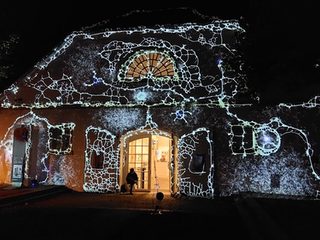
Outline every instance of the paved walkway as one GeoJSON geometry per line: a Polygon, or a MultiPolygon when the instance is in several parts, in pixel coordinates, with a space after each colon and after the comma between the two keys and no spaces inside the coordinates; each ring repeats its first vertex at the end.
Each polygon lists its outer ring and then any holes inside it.
{"type": "Polygon", "coordinates": [[[247,231],[241,223],[241,219],[235,207],[231,207],[227,202],[222,203],[218,200],[183,198],[185,197],[175,198],[165,194],[160,207],[156,210],[157,202],[153,193],[140,193],[136,192],[132,195],[127,194],[89,193],[67,191],[60,194],[54,194],[49,197],[36,199],[9,207],[0,208],[0,216],[2,220],[1,231],[2,235],[10,236],[15,233],[14,238],[24,238],[41,239],[45,236],[47,240],[66,239],[72,239],[79,236],[86,239],[136,239],[205,239],[216,234],[227,225],[233,230],[223,234],[225,238],[233,239],[238,238],[246,239],[247,231]],[[206,209],[210,204],[210,210],[206,209]]]}
{"type": "MultiPolygon", "coordinates": [[[[62,227],[72,221],[76,226],[83,224],[83,219],[92,219],[88,222],[85,222],[85,226],[90,225],[90,229],[97,226],[105,227],[104,222],[110,224],[111,229],[120,229],[122,225],[133,219],[138,222],[132,230],[140,226],[140,222],[144,226],[148,224],[153,227],[160,225],[178,228],[186,225],[185,229],[194,228],[203,230],[204,226],[208,231],[214,226],[217,231],[227,225],[234,230],[227,233],[233,237],[243,236],[247,239],[292,239],[298,236],[308,240],[316,234],[317,220],[320,214],[320,200],[306,200],[257,198],[241,196],[236,197],[211,199],[195,198],[180,196],[175,197],[165,194],[163,200],[157,200],[155,193],[136,192],[132,195],[117,193],[89,193],[72,191],[62,187],[43,186],[36,188],[11,189],[4,187],[0,188],[0,213],[4,219],[9,219],[7,226],[14,225],[17,217],[26,221],[32,216],[39,219],[38,224],[42,224],[41,219],[52,215],[52,219],[56,219],[62,216],[62,227]],[[164,217],[155,219],[148,216],[159,215],[164,217]],[[49,198],[45,196],[51,194],[49,198]]],[[[198,236],[199,232],[194,232],[194,236],[198,236]]],[[[53,220],[51,221],[53,225],[58,224],[53,220]]],[[[184,234],[188,238],[189,232],[184,234]]]]}
{"type": "Polygon", "coordinates": [[[48,189],[53,188],[52,186],[42,186],[34,188],[15,188],[10,186],[4,185],[0,185],[0,200],[2,199],[25,195],[25,194],[34,193],[48,189]]]}
{"type": "MultiPolygon", "coordinates": [[[[35,187],[21,187],[19,188],[13,187],[9,185],[0,185],[0,199],[13,197],[27,194],[32,193],[34,193],[48,190],[49,189],[57,188],[57,186],[53,186],[47,185],[49,186],[42,185],[35,187]]],[[[59,185],[58,187],[60,187],[59,185]]]]}
{"type": "Polygon", "coordinates": [[[59,192],[63,192],[68,190],[64,187],[60,186],[39,186],[32,188],[20,187],[22,188],[16,188],[9,185],[0,185],[0,207],[4,207],[17,204],[25,201],[29,201],[33,199],[38,199],[38,198],[54,194],[59,192]]]}
{"type": "Polygon", "coordinates": [[[66,193],[49,198],[42,202],[41,201],[37,201],[36,205],[40,207],[50,205],[58,207],[64,207],[68,208],[72,207],[77,208],[100,208],[116,210],[130,210],[149,211],[153,211],[157,209],[161,209],[161,211],[174,212],[195,212],[200,213],[219,212],[223,209],[226,210],[226,206],[235,210],[234,201],[231,199],[214,199],[216,200],[209,199],[185,197],[173,197],[168,194],[165,194],[163,200],[160,201],[156,199],[156,193],[135,192],[133,195],[128,194],[112,193],[96,193],[72,192],[66,192],[66,193]],[[225,204],[229,202],[231,204],[225,204]]]}
{"type": "Polygon", "coordinates": [[[226,210],[226,206],[230,211],[234,211],[235,208],[233,199],[214,199],[216,200],[181,196],[172,196],[168,193],[165,193],[163,200],[157,200],[156,193],[140,192],[136,192],[132,195],[125,193],[98,193],[76,192],[61,186],[40,186],[35,188],[20,188],[0,187],[0,207],[5,207],[9,205],[13,205],[26,202],[30,205],[36,205],[37,207],[50,206],[72,208],[100,208],[116,210],[127,210],[173,212],[189,212],[206,213],[213,212],[218,213],[226,210]],[[64,194],[55,194],[62,192],[64,194]],[[45,196],[50,195],[50,198],[45,196]]]}

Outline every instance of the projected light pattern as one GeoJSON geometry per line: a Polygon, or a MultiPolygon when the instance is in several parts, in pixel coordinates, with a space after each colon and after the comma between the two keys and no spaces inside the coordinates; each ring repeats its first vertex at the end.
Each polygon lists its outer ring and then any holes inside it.
{"type": "Polygon", "coordinates": [[[182,109],[177,109],[175,113],[172,113],[172,115],[175,115],[174,121],[181,120],[182,120],[186,123],[188,123],[187,119],[186,121],[186,117],[187,115],[191,115],[193,114],[189,111],[186,111],[182,109]]]}
{"type": "Polygon", "coordinates": [[[315,96],[312,98],[307,102],[300,103],[296,104],[285,103],[281,103],[278,105],[279,107],[292,108],[296,107],[311,108],[319,107],[320,105],[320,96],[315,96]]]}
{"type": "Polygon", "coordinates": [[[223,31],[235,31],[244,32],[244,28],[241,28],[238,21],[226,20],[219,20],[217,19],[206,25],[186,24],[174,27],[175,28],[162,27],[151,29],[153,28],[143,28],[132,30],[109,31],[105,32],[92,34],[81,32],[75,32],[66,37],[63,44],[55,49],[53,53],[46,58],[35,66],[40,69],[45,69],[49,64],[66,51],[70,46],[76,38],[89,39],[108,38],[113,35],[119,33],[124,33],[130,35],[134,33],[145,34],[155,34],[160,33],[175,34],[191,42],[197,42],[212,48],[219,46],[229,49],[229,46],[223,40],[223,31]]]}
{"type": "Polygon", "coordinates": [[[119,171],[119,150],[114,148],[115,142],[115,136],[109,132],[109,131],[91,126],[86,129],[86,142],[85,159],[84,182],[83,189],[88,192],[115,192],[119,187],[118,181],[119,171]],[[91,163],[96,156],[102,156],[103,161],[101,169],[94,168],[91,163]]]}
{"type": "Polygon", "coordinates": [[[280,134],[278,133],[276,129],[271,128],[268,124],[263,124],[254,131],[255,147],[256,153],[263,156],[267,156],[275,152],[279,149],[281,142],[280,134]]]}
{"type": "Polygon", "coordinates": [[[147,101],[149,97],[150,93],[146,91],[142,90],[143,91],[138,91],[134,93],[134,98],[136,102],[136,103],[140,104],[138,103],[143,103],[147,101]]]}
{"type": "Polygon", "coordinates": [[[60,174],[63,181],[61,185],[64,185],[70,188],[74,188],[74,189],[79,187],[79,176],[83,176],[83,170],[78,168],[75,168],[74,165],[76,164],[73,160],[71,155],[61,156],[63,155],[60,156],[61,160],[59,163],[60,165],[60,174]]]}
{"type": "Polygon", "coordinates": [[[41,70],[46,68],[49,64],[66,51],[66,50],[73,42],[75,37],[81,36],[85,39],[86,38],[90,38],[90,35],[82,33],[83,32],[73,32],[73,33],[67,36],[64,40],[63,44],[60,46],[54,49],[53,53],[51,54],[40,62],[35,65],[35,67],[41,70]]]}
{"type": "Polygon", "coordinates": [[[94,122],[98,121],[103,123],[104,128],[109,130],[114,133],[121,133],[126,131],[129,129],[135,128],[137,126],[142,126],[145,122],[145,117],[142,109],[130,108],[113,108],[111,109],[103,109],[98,112],[93,116],[92,121],[94,122]]]}
{"type": "MultiPolygon", "coordinates": [[[[305,155],[308,159],[313,176],[318,180],[320,180],[320,176],[316,172],[314,168],[312,160],[313,150],[309,141],[307,135],[303,130],[286,124],[282,122],[281,118],[275,117],[270,119],[269,123],[260,124],[256,122],[252,121],[246,121],[240,118],[236,115],[230,112],[227,106],[227,114],[238,120],[237,121],[242,124],[237,125],[244,128],[247,127],[251,127],[254,133],[252,137],[252,143],[253,141],[252,149],[248,149],[251,151],[239,152],[231,152],[235,155],[240,154],[244,157],[248,154],[252,154],[264,156],[268,156],[273,153],[277,152],[281,144],[281,136],[288,134],[294,134],[298,136],[303,142],[305,147],[305,155]]],[[[229,132],[230,138],[229,145],[231,150],[233,149],[234,141],[233,141],[236,136],[232,131],[229,132]]],[[[245,134],[240,135],[244,140],[245,134]]],[[[243,146],[247,143],[243,141],[243,146]]],[[[229,128],[232,129],[232,126],[229,128]]]]}
{"type": "MultiPolygon", "coordinates": [[[[221,76],[219,80],[220,85],[216,86],[217,92],[218,90],[217,97],[218,105],[222,108],[228,108],[228,107],[233,105],[232,102],[237,94],[241,92],[245,92],[247,89],[246,83],[243,81],[245,77],[239,73],[235,73],[234,70],[229,70],[231,69],[226,70],[226,68],[222,59],[217,60],[217,66],[221,73],[221,76]],[[238,77],[230,77],[228,76],[228,72],[232,75],[236,75],[238,77]],[[237,81],[237,78],[240,78],[242,81],[237,81]],[[228,91],[225,89],[229,89],[228,91]]],[[[211,102],[214,106],[217,103],[211,102]]],[[[207,86],[211,88],[213,86],[207,86]]]]}
{"type": "MultiPolygon", "coordinates": [[[[231,107],[251,104],[237,104],[237,95],[247,90],[241,64],[233,45],[229,44],[232,34],[244,32],[237,21],[225,21],[215,20],[208,25],[187,24],[170,28],[162,27],[105,32],[93,34],[78,32],[72,33],[55,52],[36,65],[32,72],[21,81],[12,85],[0,95],[0,103],[3,108],[25,108],[31,110],[29,114],[19,117],[9,129],[5,137],[0,144],[1,148],[6,154],[6,162],[11,161],[13,129],[22,123],[30,127],[30,135],[32,126],[40,126],[41,134],[41,144],[45,144],[44,153],[38,153],[37,159],[45,176],[40,179],[41,183],[66,184],[75,173],[67,162],[73,157],[62,155],[72,153],[72,137],[75,123],[64,123],[57,125],[51,125],[48,120],[37,116],[32,110],[38,109],[72,106],[97,109],[92,116],[92,122],[99,122],[100,126],[89,126],[86,131],[85,168],[83,190],[95,192],[114,192],[119,190],[119,174],[127,159],[120,159],[120,149],[126,150],[127,141],[138,134],[159,135],[172,138],[171,133],[160,130],[164,126],[168,128],[185,124],[190,129],[198,128],[190,133],[178,128],[176,137],[181,136],[178,145],[178,166],[175,166],[174,157],[170,163],[171,189],[173,189],[175,168],[178,167],[178,177],[179,191],[190,196],[213,197],[214,190],[213,181],[213,145],[210,135],[209,127],[213,127],[213,123],[206,122],[206,128],[199,128],[203,126],[200,115],[211,108],[218,107],[230,117],[227,121],[228,126],[215,126],[224,129],[229,126],[229,147],[233,155],[240,156],[228,159],[238,161],[232,170],[236,181],[224,194],[250,190],[286,194],[310,194],[312,190],[308,177],[303,170],[303,164],[296,163],[297,169],[278,170],[289,162],[291,157],[298,161],[302,157],[296,152],[285,156],[279,151],[284,135],[290,134],[300,137],[304,147],[304,154],[308,160],[315,179],[320,180],[311,160],[313,153],[306,131],[286,124],[278,117],[268,118],[260,123],[243,119],[230,112],[231,107]],[[191,166],[201,141],[208,144],[210,165],[196,171],[191,166]],[[150,110],[158,107],[170,107],[167,118],[163,115],[154,122],[150,110]],[[281,187],[270,190],[270,180],[273,174],[280,174],[274,178],[281,181],[281,187]],[[60,171],[52,170],[50,157],[61,166],[60,171]],[[53,137],[52,132],[55,128],[59,132],[58,137],[53,137]],[[197,178],[207,178],[207,181],[197,182],[197,178]],[[299,183],[290,183],[290,181],[302,181],[299,183]],[[70,176],[65,175],[70,170],[70,176]],[[281,156],[280,160],[274,155],[281,156]],[[250,162],[253,158],[256,163],[250,162]]],[[[304,104],[279,104],[279,107],[291,108],[296,107],[313,108],[320,105],[320,97],[316,96],[304,104]]],[[[31,143],[29,139],[26,150],[26,163],[29,162],[31,143]]],[[[25,173],[25,180],[29,170],[27,166],[25,173]]]]}
{"type": "Polygon", "coordinates": [[[150,109],[148,108],[145,119],[145,124],[137,129],[136,130],[128,131],[123,138],[122,143],[123,141],[123,146],[126,150],[126,145],[128,142],[128,138],[130,138],[134,136],[136,136],[142,133],[154,135],[158,135],[163,136],[170,138],[171,138],[171,135],[170,134],[159,130],[158,128],[158,124],[154,122],[152,118],[152,114],[150,113],[150,109]]]}
{"type": "MultiPolygon", "coordinates": [[[[320,177],[315,170],[312,160],[313,151],[309,142],[307,133],[303,130],[286,124],[278,117],[271,118],[268,123],[259,123],[252,121],[247,121],[240,118],[235,114],[231,113],[227,107],[227,114],[239,123],[230,126],[230,140],[229,145],[234,155],[239,155],[244,158],[250,155],[262,156],[258,159],[249,158],[245,161],[231,159],[232,164],[236,164],[235,170],[231,175],[225,176],[228,183],[222,194],[226,196],[240,192],[260,192],[274,194],[282,194],[296,196],[316,196],[316,190],[310,178],[309,172],[306,168],[305,161],[309,162],[310,171],[316,180],[320,180],[320,177]],[[291,135],[297,136],[301,140],[301,144],[304,148],[304,152],[298,152],[294,149],[279,151],[284,135],[288,136],[291,135]],[[242,151],[234,151],[234,149],[241,149],[237,146],[243,146],[242,151]],[[237,132],[233,131],[234,127],[239,128],[237,132]],[[254,160],[256,164],[249,163],[254,160]]],[[[223,173],[226,170],[221,169],[223,173]]]]}
{"type": "Polygon", "coordinates": [[[253,128],[249,125],[243,124],[244,125],[238,124],[234,125],[230,125],[230,131],[228,134],[230,137],[229,142],[229,146],[231,150],[233,155],[241,155],[244,157],[248,155],[249,154],[253,154],[254,152],[253,132],[253,128]]]}
{"type": "MultiPolygon", "coordinates": [[[[277,106],[284,108],[290,108],[288,109],[299,107],[308,109],[313,108],[319,107],[320,105],[320,96],[315,96],[306,102],[295,104],[285,103],[281,103],[277,106]]],[[[316,173],[312,163],[313,148],[312,150],[311,145],[308,141],[307,135],[304,131],[300,130],[299,132],[301,136],[301,138],[303,138],[305,142],[307,147],[306,154],[308,157],[311,167],[313,174],[316,178],[316,179],[320,180],[320,176],[316,173]]]]}
{"type": "MultiPolygon", "coordinates": [[[[49,182],[48,180],[49,184],[58,185],[64,185],[65,183],[63,175],[62,176],[61,172],[57,171],[55,171],[50,178],[49,182]]],[[[61,165],[61,161],[57,161],[60,163],[61,165]]]]}
{"type": "MultiPolygon", "coordinates": [[[[191,24],[180,26],[170,29],[164,28],[123,31],[114,31],[96,34],[75,33],[66,38],[65,43],[46,59],[37,65],[35,70],[27,76],[24,84],[13,86],[5,91],[1,99],[1,106],[8,108],[44,108],[76,105],[82,107],[113,107],[117,106],[134,107],[145,106],[149,107],[164,106],[175,106],[178,110],[174,113],[174,121],[182,121],[188,124],[188,118],[192,113],[184,109],[185,105],[191,103],[195,106],[230,104],[238,91],[242,75],[230,70],[226,71],[223,67],[222,53],[226,52],[231,55],[235,53],[235,49],[228,45],[224,39],[223,35],[227,30],[243,32],[236,21],[218,21],[202,26],[191,24]],[[216,51],[220,60],[211,68],[215,68],[216,75],[205,74],[200,73],[200,60],[194,49],[188,48],[188,43],[198,43],[206,48],[219,50],[211,52],[213,58],[216,51]],[[132,35],[138,33],[143,36],[140,41],[135,42],[116,40],[104,41],[113,35],[122,34],[132,35]],[[64,60],[65,67],[58,72],[55,67],[55,60],[69,49],[75,50],[73,54],[69,59],[64,60]],[[173,34],[182,38],[184,43],[177,44],[157,37],[158,33],[173,34]],[[75,42],[83,42],[92,40],[106,43],[94,46],[86,45],[80,48],[75,42]],[[16,98],[28,90],[34,92],[35,98],[29,100],[16,98]]],[[[112,184],[105,183],[101,176],[95,173],[105,171],[105,155],[102,169],[93,169],[86,165],[86,182],[83,189],[90,191],[112,191],[112,184]]],[[[127,110],[113,110],[122,112],[118,116],[108,115],[104,123],[105,127],[116,132],[124,132],[132,126],[139,126],[139,119],[134,116],[127,118],[121,114],[127,110]],[[117,118],[122,120],[113,121],[117,118]]],[[[148,109],[145,125],[134,132],[128,132],[126,136],[129,137],[133,134],[144,132],[150,134],[170,135],[159,130],[148,109]]],[[[197,195],[209,195],[201,186],[197,186],[198,190],[191,193],[197,195]]],[[[62,183],[61,174],[57,173],[54,178],[57,183],[62,183]]],[[[62,153],[61,149],[52,148],[51,152],[62,153]]],[[[95,154],[87,153],[99,157],[101,153],[95,150],[95,154]]],[[[111,143],[107,140],[103,140],[104,144],[111,143]]],[[[44,170],[50,172],[46,164],[44,170]]],[[[95,117],[103,118],[102,114],[95,117]]],[[[118,150],[114,149],[116,157],[118,150]]],[[[173,173],[173,167],[171,162],[171,170],[173,173]]],[[[211,178],[207,185],[211,185],[211,178]]]]}
{"type": "Polygon", "coordinates": [[[192,196],[200,197],[213,198],[214,194],[213,178],[214,176],[213,151],[213,144],[210,138],[210,131],[205,128],[199,128],[188,134],[182,135],[178,143],[178,180],[178,184],[180,193],[192,196]],[[200,138],[204,138],[208,144],[209,162],[208,160],[209,167],[207,167],[208,172],[207,175],[207,186],[202,183],[195,183],[194,179],[191,181],[189,172],[196,175],[201,175],[206,173],[205,171],[199,172],[193,172],[190,168],[191,161],[193,161],[194,154],[200,141],[200,138]],[[186,165],[188,165],[188,170],[186,169],[186,165]]]}
{"type": "Polygon", "coordinates": [[[239,154],[244,156],[252,154],[258,155],[267,156],[275,152],[279,149],[281,143],[281,139],[279,134],[275,128],[274,130],[271,126],[275,123],[273,121],[267,124],[260,124],[253,122],[244,122],[243,125],[239,124],[230,126],[230,138],[229,145],[234,155],[238,155],[239,154]]]}
{"type": "MultiPolygon", "coordinates": [[[[10,159],[6,159],[5,161],[9,163],[11,169],[12,154],[13,152],[13,136],[14,130],[18,125],[18,127],[23,125],[28,126],[28,139],[25,150],[25,164],[24,179],[30,179],[28,175],[29,159],[31,143],[30,140],[32,137],[32,133],[29,128],[33,125],[37,125],[41,126],[43,124],[47,124],[46,120],[41,118],[37,116],[32,112],[31,112],[17,118],[13,124],[9,127],[4,137],[0,142],[1,150],[3,151],[10,152],[10,159]]],[[[47,173],[46,171],[47,167],[43,165],[43,171],[47,173]]],[[[40,159],[41,163],[43,162],[40,159]]]]}
{"type": "Polygon", "coordinates": [[[278,194],[292,196],[316,196],[316,191],[311,180],[310,182],[310,173],[306,169],[305,162],[301,160],[304,154],[296,151],[293,148],[288,151],[281,151],[278,155],[273,154],[266,156],[262,156],[261,159],[255,159],[251,161],[259,161],[259,164],[248,164],[249,159],[246,161],[242,161],[238,159],[231,159],[235,162],[236,166],[234,171],[228,173],[225,177],[228,184],[226,184],[222,192],[222,196],[228,196],[244,192],[272,194],[278,194]]]}
{"type": "Polygon", "coordinates": [[[219,52],[228,52],[230,56],[235,53],[235,49],[228,45],[223,38],[223,32],[230,31],[243,32],[237,21],[225,21],[215,20],[211,24],[205,25],[188,24],[171,28],[142,29],[123,31],[113,31],[94,34],[89,34],[80,32],[72,34],[66,38],[64,44],[51,55],[38,64],[34,70],[26,77],[24,82],[11,86],[0,96],[1,106],[5,108],[23,107],[28,108],[43,108],[75,105],[84,107],[135,106],[176,106],[191,102],[202,105],[220,105],[222,100],[227,102],[233,99],[243,84],[242,75],[230,70],[219,73],[222,69],[223,61],[218,61],[217,72],[215,76],[201,74],[199,64],[199,58],[194,50],[189,48],[184,44],[178,45],[162,39],[156,38],[154,34],[172,34],[177,35],[185,41],[196,43],[211,49],[219,49],[219,52]],[[138,33],[143,35],[141,42],[126,42],[118,40],[106,41],[112,35],[125,34],[129,35],[138,33]],[[65,68],[59,67],[60,72],[52,71],[56,59],[69,48],[75,49],[74,54],[64,60],[65,68]],[[105,44],[79,47],[76,43],[90,41],[105,42],[105,44]],[[21,98],[16,98],[28,90],[34,92],[35,99],[29,99],[31,95],[21,98]]]}
{"type": "MultiPolygon", "coordinates": [[[[31,141],[33,132],[31,127],[35,127],[39,128],[39,136],[38,136],[41,140],[38,147],[46,150],[37,153],[37,157],[38,161],[36,166],[40,168],[40,175],[41,175],[38,179],[41,184],[47,184],[55,182],[54,178],[50,179],[50,175],[54,176],[58,173],[50,172],[49,154],[61,154],[57,152],[50,153],[49,149],[50,143],[50,134],[49,130],[53,128],[60,129],[61,133],[65,130],[64,127],[67,126],[71,129],[75,128],[75,123],[67,123],[59,125],[54,125],[50,124],[46,118],[39,117],[32,111],[28,113],[17,118],[13,124],[9,127],[4,137],[0,142],[1,151],[13,153],[13,133],[15,128],[23,125],[28,127],[28,139],[27,144],[25,150],[25,157],[24,180],[31,180],[31,177],[27,174],[29,173],[30,159],[30,148],[33,146],[31,141]]],[[[63,139],[56,139],[56,144],[63,145],[63,139]]],[[[12,155],[9,155],[10,159],[5,159],[6,163],[8,161],[11,167],[12,155]]],[[[68,151],[72,149],[72,143],[68,142],[69,146],[68,151]]],[[[61,183],[61,179],[57,181],[61,183]]],[[[69,173],[72,175],[72,172],[69,173]]]]}
{"type": "Polygon", "coordinates": [[[73,132],[75,125],[74,123],[64,123],[64,124],[52,126],[49,126],[49,152],[57,155],[67,154],[71,153],[72,149],[72,138],[73,132]]]}

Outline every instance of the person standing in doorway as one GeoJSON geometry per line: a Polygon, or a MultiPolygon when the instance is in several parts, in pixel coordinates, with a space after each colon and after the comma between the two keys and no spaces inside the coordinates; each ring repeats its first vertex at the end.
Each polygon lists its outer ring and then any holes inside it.
{"type": "Polygon", "coordinates": [[[137,184],[138,182],[138,177],[135,171],[134,172],[134,168],[131,168],[129,173],[127,174],[126,179],[127,184],[129,184],[130,188],[130,194],[132,195],[134,184],[137,184]]]}

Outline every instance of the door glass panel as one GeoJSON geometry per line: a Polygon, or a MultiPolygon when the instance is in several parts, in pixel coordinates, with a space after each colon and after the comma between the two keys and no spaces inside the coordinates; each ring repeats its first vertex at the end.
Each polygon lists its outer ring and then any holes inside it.
{"type": "Polygon", "coordinates": [[[132,141],[129,144],[129,164],[128,169],[133,168],[134,168],[137,174],[139,179],[138,182],[138,189],[148,189],[149,175],[149,170],[148,172],[149,166],[149,137],[145,137],[147,138],[143,138],[132,141]]]}
{"type": "Polygon", "coordinates": [[[149,148],[149,146],[144,146],[143,149],[143,154],[148,154],[149,148]]]}
{"type": "Polygon", "coordinates": [[[168,192],[169,190],[170,185],[169,181],[170,177],[169,168],[171,154],[170,153],[170,145],[171,139],[167,137],[164,136],[152,135],[152,148],[151,152],[152,160],[152,164],[153,164],[151,169],[152,174],[151,175],[153,182],[152,186],[153,186],[156,191],[168,192]]]}

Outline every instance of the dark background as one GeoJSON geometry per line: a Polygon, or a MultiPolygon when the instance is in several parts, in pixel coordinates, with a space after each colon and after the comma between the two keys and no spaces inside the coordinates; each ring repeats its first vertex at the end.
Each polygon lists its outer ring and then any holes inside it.
{"type": "Polygon", "coordinates": [[[63,41],[66,36],[72,32],[105,20],[111,20],[102,26],[113,28],[130,27],[140,25],[151,26],[157,24],[170,24],[188,22],[206,22],[211,17],[217,17],[221,19],[238,19],[246,32],[241,51],[245,65],[249,88],[260,97],[260,103],[264,105],[275,104],[282,102],[299,102],[306,101],[320,93],[320,43],[318,7],[316,3],[304,1],[285,3],[279,3],[280,1],[199,1],[180,3],[176,1],[155,1],[126,3],[122,1],[112,2],[91,0],[83,3],[76,1],[71,3],[56,1],[52,2],[46,1],[42,3],[23,3],[12,1],[2,1],[0,8],[0,40],[11,34],[19,35],[19,43],[7,60],[12,66],[8,79],[0,81],[0,89],[7,87],[18,78],[29,71],[35,64],[48,54],[63,41]],[[192,14],[191,10],[182,10],[183,8],[194,9],[207,17],[202,17],[196,14],[192,14]],[[159,9],[170,9],[165,11],[159,9]]]}

